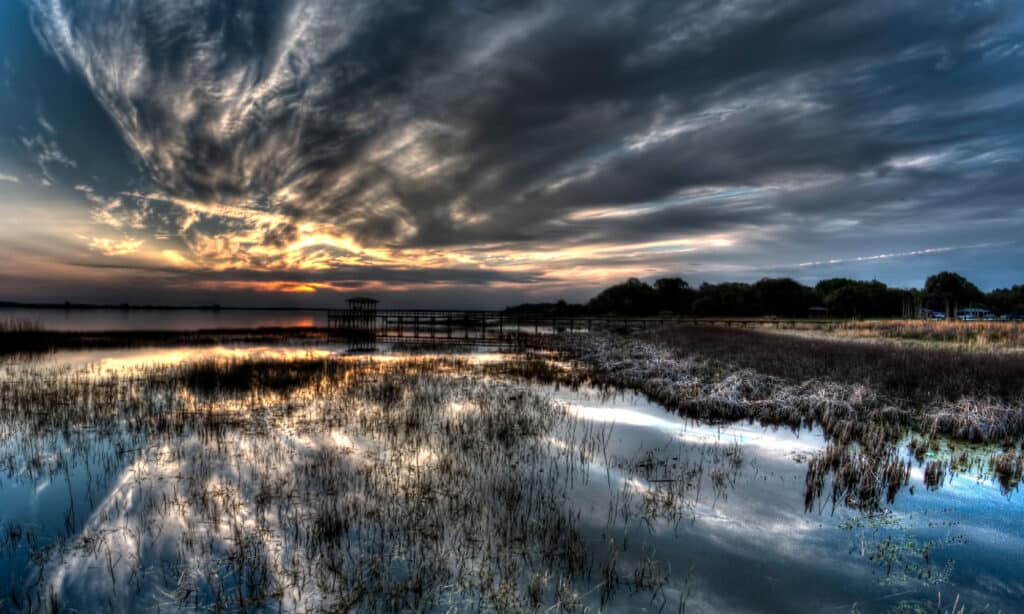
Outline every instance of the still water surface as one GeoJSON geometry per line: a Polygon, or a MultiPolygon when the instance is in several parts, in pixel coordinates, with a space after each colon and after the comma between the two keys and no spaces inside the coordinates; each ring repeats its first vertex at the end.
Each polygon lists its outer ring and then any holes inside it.
{"type": "MultiPolygon", "coordinates": [[[[603,606],[604,611],[778,612],[932,611],[940,592],[946,605],[957,595],[969,610],[1019,611],[1024,596],[1024,503],[1018,491],[1005,492],[989,478],[969,473],[951,475],[939,489],[925,487],[922,467],[915,464],[910,480],[884,514],[872,516],[823,503],[805,511],[806,458],[825,445],[819,429],[786,430],[754,424],[711,425],[683,418],[633,394],[610,396],[588,388],[573,390],[551,385],[531,385],[537,391],[563,405],[583,423],[601,431],[608,441],[601,454],[586,464],[586,479],[574,480],[565,503],[576,512],[584,542],[603,557],[610,543],[618,544],[620,569],[643,570],[646,561],[668,580],[654,593],[619,589],[603,606]],[[686,504],[670,514],[616,514],[619,499],[641,500],[655,493],[680,466],[699,463],[706,470],[686,489],[686,504]]],[[[49,546],[73,541],[84,532],[95,534],[123,530],[111,523],[110,508],[125,506],[121,521],[132,512],[133,474],[126,456],[112,453],[147,443],[96,432],[97,445],[83,461],[69,467],[62,459],[70,441],[56,432],[26,451],[0,439],[0,458],[6,459],[0,485],[0,579],[14,587],[58,582],[63,603],[84,611],[96,607],[128,611],[141,596],[109,596],[108,570],[74,554],[39,567],[30,562],[49,546]]],[[[97,373],[217,357],[256,357],[283,360],[341,353],[341,349],[321,346],[306,348],[251,347],[187,348],[60,353],[48,359],[53,364],[97,373]]],[[[578,586],[585,605],[600,607],[598,579],[578,586]]],[[[502,361],[502,354],[477,354],[477,360],[502,361]]],[[[379,360],[402,360],[401,354],[382,354],[379,360]]],[[[554,432],[551,438],[568,438],[568,433],[554,432]]],[[[151,548],[147,556],[159,556],[160,548],[151,548]]],[[[0,610],[13,605],[0,599],[0,610]]]]}
{"type": "Polygon", "coordinates": [[[94,331],[155,330],[185,331],[205,329],[229,329],[275,327],[299,327],[326,326],[326,312],[311,310],[216,310],[182,309],[178,310],[106,309],[64,309],[0,308],[0,321],[15,320],[25,320],[37,323],[48,330],[89,332],[94,331]]]}

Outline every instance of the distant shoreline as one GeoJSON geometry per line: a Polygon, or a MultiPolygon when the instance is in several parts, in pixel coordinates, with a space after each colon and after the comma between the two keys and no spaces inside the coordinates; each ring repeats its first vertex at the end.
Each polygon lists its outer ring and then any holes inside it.
{"type": "Polygon", "coordinates": [[[320,307],[247,307],[212,305],[196,305],[186,306],[164,305],[103,304],[71,303],[27,303],[7,301],[0,301],[0,309],[34,309],[57,310],[107,310],[130,311],[267,311],[284,311],[297,312],[301,311],[318,312],[326,312],[332,308],[320,307]]]}
{"type": "Polygon", "coordinates": [[[259,344],[276,343],[294,340],[307,341],[325,341],[329,338],[325,327],[307,327],[216,328],[184,331],[166,330],[93,331],[67,331],[29,330],[3,333],[0,355],[42,353],[61,350],[112,349],[140,347],[199,346],[240,343],[255,343],[259,344]]]}

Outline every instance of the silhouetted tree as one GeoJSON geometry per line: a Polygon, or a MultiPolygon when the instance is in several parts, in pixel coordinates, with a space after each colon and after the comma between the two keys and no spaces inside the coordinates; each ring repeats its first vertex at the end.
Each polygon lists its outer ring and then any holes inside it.
{"type": "Polygon", "coordinates": [[[655,281],[654,288],[657,295],[659,311],[667,312],[678,315],[689,314],[693,303],[697,295],[696,291],[691,288],[687,282],[679,278],[663,278],[655,281]]]}
{"type": "Polygon", "coordinates": [[[956,309],[966,307],[983,300],[984,295],[975,285],[959,274],[950,272],[942,272],[927,278],[924,289],[932,308],[940,308],[951,317],[956,309]]]}
{"type": "Polygon", "coordinates": [[[658,312],[658,294],[651,286],[635,278],[631,278],[625,282],[605,289],[588,303],[588,307],[595,313],[613,314],[635,316],[652,315],[658,312]]]}
{"type": "Polygon", "coordinates": [[[584,305],[567,303],[563,298],[555,302],[523,303],[518,305],[505,307],[505,313],[522,314],[542,314],[563,316],[567,317],[585,315],[588,310],[584,305]]]}
{"type": "Polygon", "coordinates": [[[846,278],[830,278],[818,282],[815,286],[815,292],[818,298],[822,302],[826,302],[829,295],[843,287],[859,283],[857,280],[846,278]]]}
{"type": "Polygon", "coordinates": [[[771,315],[783,317],[802,317],[808,315],[808,309],[816,304],[816,297],[811,289],[790,278],[763,278],[755,284],[753,288],[755,297],[757,315],[771,315]]]}
{"type": "Polygon", "coordinates": [[[988,307],[992,308],[1001,313],[1024,313],[1024,285],[1015,285],[1010,288],[1002,288],[996,289],[986,295],[984,299],[988,307]]]}
{"type": "Polygon", "coordinates": [[[698,298],[694,301],[692,309],[694,314],[705,316],[746,316],[757,315],[753,286],[743,283],[725,282],[720,284],[702,284],[698,291],[698,298]]]}
{"type": "MultiPolygon", "coordinates": [[[[975,285],[958,274],[945,272],[929,277],[923,291],[888,288],[883,282],[835,278],[819,281],[813,289],[790,278],[764,278],[754,284],[727,282],[716,284],[704,283],[696,290],[681,278],[660,278],[651,285],[634,278],[603,290],[585,306],[590,313],[641,316],[667,312],[682,315],[749,317],[771,315],[782,317],[806,317],[811,307],[826,306],[831,314],[840,317],[898,317],[912,313],[924,301],[938,302],[944,310],[947,303],[951,309],[985,301],[1005,312],[1024,311],[1024,286],[996,290],[985,296],[975,285]]],[[[576,306],[550,307],[555,312],[573,311],[576,306]]]]}
{"type": "Polygon", "coordinates": [[[815,288],[816,295],[829,310],[830,314],[839,317],[896,317],[903,314],[905,300],[912,300],[907,291],[888,288],[884,283],[876,281],[868,282],[842,278],[834,278],[819,282],[815,288]]]}

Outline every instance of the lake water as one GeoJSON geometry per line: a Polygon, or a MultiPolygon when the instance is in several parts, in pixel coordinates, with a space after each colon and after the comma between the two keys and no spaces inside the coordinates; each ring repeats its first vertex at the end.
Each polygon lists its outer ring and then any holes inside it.
{"type": "Polygon", "coordinates": [[[233,329],[271,327],[301,327],[326,326],[326,312],[311,310],[209,310],[190,309],[170,310],[118,309],[58,309],[0,308],[0,321],[17,320],[34,322],[49,330],[68,331],[86,331],[162,330],[183,331],[206,329],[233,329]]]}
{"type": "MultiPolygon", "coordinates": [[[[925,486],[922,464],[914,463],[909,481],[881,514],[821,503],[805,508],[806,460],[826,443],[817,429],[786,430],[754,424],[710,425],[680,417],[636,395],[609,395],[586,387],[573,390],[551,384],[513,384],[565,412],[536,448],[495,465],[493,480],[505,480],[516,471],[533,472],[529,488],[558,485],[538,501],[558,510],[535,510],[523,518],[569,518],[583,551],[573,554],[592,568],[575,576],[571,589],[555,591],[552,574],[540,595],[548,606],[556,599],[606,611],[773,612],[934,611],[940,592],[946,608],[957,595],[968,610],[1019,611],[1024,589],[1024,502],[1016,488],[1007,492],[987,476],[968,472],[948,476],[937,489],[925,486]]],[[[162,564],[180,560],[208,518],[241,518],[218,546],[188,551],[197,570],[218,557],[240,556],[238,544],[253,536],[274,557],[287,561],[299,542],[288,537],[290,518],[307,518],[299,500],[268,509],[258,459],[271,456],[283,483],[311,470],[301,461],[341,447],[346,464],[396,468],[415,477],[443,464],[425,435],[416,454],[393,460],[387,446],[413,427],[408,418],[383,430],[328,421],[308,430],[322,382],[289,393],[290,413],[275,419],[258,407],[280,402],[245,393],[241,402],[227,394],[215,407],[241,416],[215,429],[150,438],[146,429],[121,430],[102,420],[70,432],[0,417],[0,455],[5,467],[0,479],[0,576],[25,593],[49,585],[62,605],[81,610],[131,611],[141,606],[188,610],[240,588],[242,580],[216,588],[203,579],[167,586],[162,564]],[[235,506],[209,512],[231,488],[240,489],[235,506]],[[244,491],[248,480],[262,484],[249,498],[244,491]]],[[[346,355],[341,348],[318,346],[307,348],[249,347],[185,348],[59,353],[34,368],[73,382],[76,374],[101,379],[121,372],[110,384],[112,406],[129,407],[133,382],[144,369],[214,359],[233,361],[367,360],[346,355]]],[[[447,411],[463,415],[495,394],[524,395],[471,386],[448,400],[447,411]]],[[[406,494],[423,515],[433,508],[430,494],[406,494]]],[[[0,373],[0,383],[12,389],[20,367],[7,365],[0,373]]],[[[476,353],[473,364],[499,365],[509,356],[476,353]]],[[[416,568],[390,558],[388,572],[404,576],[416,568]]],[[[370,357],[384,365],[409,359],[398,353],[370,357]]],[[[404,549],[398,558],[425,559],[424,551],[404,549]]],[[[242,609],[275,610],[278,604],[252,602],[242,609]]],[[[444,380],[431,380],[413,394],[425,394],[444,380]]],[[[402,493],[418,481],[395,477],[402,493]]],[[[501,488],[495,501],[524,494],[501,488]]],[[[484,513],[484,519],[502,515],[501,505],[484,513]]],[[[449,536],[451,552],[458,551],[458,537],[449,536]]],[[[309,585],[303,595],[327,590],[309,585]]],[[[375,388],[373,399],[392,399],[375,388]]],[[[126,413],[125,421],[151,419],[126,413]]],[[[399,380],[416,386],[418,375],[399,380]]],[[[92,391],[91,404],[107,393],[92,391]]],[[[499,505],[482,497],[479,506],[499,505]]],[[[0,609],[16,606],[6,597],[0,609]]],[[[264,561],[261,574],[275,567],[264,561]]]]}

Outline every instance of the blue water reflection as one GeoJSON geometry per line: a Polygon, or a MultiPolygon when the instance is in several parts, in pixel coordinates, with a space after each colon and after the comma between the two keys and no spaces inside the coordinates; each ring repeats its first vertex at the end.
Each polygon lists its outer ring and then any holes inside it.
{"type": "MultiPolygon", "coordinates": [[[[869,517],[842,507],[833,512],[830,505],[808,513],[804,507],[805,456],[825,445],[820,431],[782,429],[755,424],[710,425],[681,418],[633,394],[610,399],[562,392],[557,394],[589,420],[615,424],[609,450],[612,468],[593,466],[595,478],[577,494],[589,513],[591,539],[596,542],[609,538],[609,526],[603,514],[609,494],[629,477],[616,467],[616,459],[658,450],[660,460],[692,458],[704,454],[709,446],[740,446],[744,463],[721,494],[707,488],[684,520],[651,523],[639,517],[611,536],[631,543],[634,554],[650,546],[673,571],[666,592],[670,604],[689,592],[687,611],[803,611],[868,612],[934,606],[941,591],[949,605],[957,594],[971,608],[987,607],[989,611],[1015,611],[1024,592],[1024,504],[1018,492],[1003,494],[993,479],[975,474],[954,474],[939,490],[926,489],[922,467],[915,464],[910,481],[883,516],[869,517]]],[[[613,602],[625,612],[639,605],[623,595],[613,602]]]]}
{"type": "MultiPolygon", "coordinates": [[[[995,481],[978,473],[951,474],[940,489],[926,488],[922,465],[915,463],[909,481],[883,515],[867,516],[858,511],[824,505],[805,512],[806,458],[826,445],[820,430],[775,428],[754,423],[713,425],[680,417],[636,395],[607,395],[596,390],[535,386],[603,436],[605,444],[586,467],[586,478],[575,481],[566,504],[578,512],[584,539],[598,553],[612,545],[620,551],[620,567],[664,574],[668,582],[653,594],[617,591],[603,607],[604,611],[678,611],[681,603],[687,612],[869,612],[933,606],[939,594],[959,597],[971,609],[1015,611],[1024,593],[1024,505],[1018,492],[1004,493],[995,481]]],[[[18,606],[17,600],[38,584],[59,586],[62,601],[86,608],[99,604],[116,611],[162,602],[156,583],[149,594],[109,595],[110,577],[120,582],[118,557],[145,556],[155,561],[174,556],[173,547],[192,521],[186,508],[154,534],[146,534],[145,507],[166,491],[192,450],[208,444],[192,438],[180,441],[178,449],[152,449],[136,436],[81,431],[33,439],[29,433],[7,433],[0,444],[0,545],[0,576],[13,587],[0,609],[18,606]],[[48,560],[46,554],[86,535],[108,535],[114,550],[107,559],[79,548],[48,560]],[[67,449],[86,450],[70,464],[67,449]]],[[[102,372],[210,358],[256,356],[283,360],[341,355],[335,348],[178,348],[56,354],[50,363],[102,372]]],[[[357,434],[334,431],[312,436],[289,432],[275,434],[276,440],[308,456],[326,445],[364,452],[372,447],[357,434]]],[[[231,445],[260,447],[266,437],[243,432],[231,445]]],[[[586,604],[597,606],[596,580],[579,588],[586,604]]],[[[208,471],[243,476],[247,468],[226,465],[208,471]]],[[[580,436],[573,430],[549,435],[557,442],[580,436]]],[[[429,465],[434,456],[425,449],[414,465],[429,465]]],[[[493,353],[476,359],[496,362],[503,356],[493,353]]],[[[243,507],[232,511],[243,516],[252,511],[243,507]]],[[[379,360],[402,360],[394,353],[379,360]]]]}

